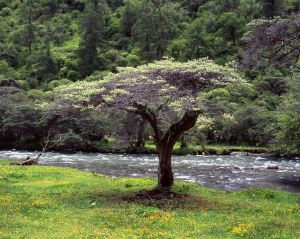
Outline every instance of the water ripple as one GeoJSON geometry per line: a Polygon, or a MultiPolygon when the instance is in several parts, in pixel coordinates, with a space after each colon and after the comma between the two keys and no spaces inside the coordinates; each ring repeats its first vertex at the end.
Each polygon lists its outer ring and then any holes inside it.
{"type": "MultiPolygon", "coordinates": [[[[296,192],[300,192],[300,159],[290,160],[286,158],[247,156],[237,154],[226,156],[208,156],[204,155],[192,156],[174,156],[172,161],[175,179],[198,183],[203,186],[228,190],[234,190],[251,187],[271,187],[296,192]],[[274,169],[267,169],[269,167],[274,169]]],[[[86,170],[112,176],[121,177],[125,176],[130,177],[156,177],[158,164],[158,159],[156,155],[136,155],[114,154],[88,153],[82,153],[66,154],[53,152],[49,152],[44,154],[39,163],[42,165],[54,165],[78,168],[82,170],[86,170]]],[[[0,151],[0,158],[15,160],[19,160],[24,159],[28,156],[36,156],[39,152],[32,152],[9,150],[11,151],[0,151]]]]}

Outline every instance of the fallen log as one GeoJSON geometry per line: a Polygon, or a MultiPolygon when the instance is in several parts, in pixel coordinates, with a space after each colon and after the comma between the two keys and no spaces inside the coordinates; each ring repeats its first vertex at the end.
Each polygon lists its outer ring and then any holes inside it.
{"type": "Polygon", "coordinates": [[[28,156],[24,161],[17,163],[16,164],[16,165],[21,166],[30,166],[35,165],[37,164],[40,157],[47,151],[51,148],[58,144],[62,139],[62,137],[60,134],[59,137],[53,144],[49,146],[50,142],[49,137],[50,137],[48,134],[47,140],[44,146],[43,147],[42,152],[39,153],[37,157],[30,157],[28,156]]]}
{"type": "Polygon", "coordinates": [[[36,165],[38,162],[38,158],[28,157],[27,156],[26,160],[23,161],[16,164],[16,165],[21,166],[29,166],[36,165]]]}

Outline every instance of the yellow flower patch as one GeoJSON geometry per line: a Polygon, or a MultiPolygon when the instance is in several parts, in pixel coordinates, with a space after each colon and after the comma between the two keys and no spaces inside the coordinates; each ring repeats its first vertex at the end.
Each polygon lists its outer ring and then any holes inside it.
{"type": "Polygon", "coordinates": [[[49,204],[49,202],[47,201],[38,200],[33,202],[32,201],[32,206],[35,207],[42,207],[50,205],[49,204]]]}
{"type": "Polygon", "coordinates": [[[160,211],[157,211],[153,212],[149,212],[147,215],[147,217],[151,220],[160,220],[164,222],[167,222],[175,220],[175,213],[172,213],[160,211]]]}
{"type": "Polygon", "coordinates": [[[1,196],[0,199],[0,205],[1,207],[4,206],[11,204],[13,202],[12,197],[11,197],[8,195],[4,196],[1,196]]]}
{"type": "Polygon", "coordinates": [[[253,224],[241,224],[237,226],[236,226],[231,229],[232,233],[242,236],[246,234],[252,230],[253,226],[253,224]]]}

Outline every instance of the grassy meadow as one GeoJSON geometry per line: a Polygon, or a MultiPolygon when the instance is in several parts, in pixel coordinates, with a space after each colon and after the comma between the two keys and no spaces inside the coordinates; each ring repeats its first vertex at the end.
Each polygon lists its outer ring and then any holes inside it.
{"type": "Polygon", "coordinates": [[[174,189],[174,197],[159,200],[135,198],[136,193],[144,189],[151,189],[155,187],[156,181],[152,179],[113,178],[67,168],[38,166],[26,167],[20,167],[12,165],[8,161],[0,160],[0,239],[23,238],[154,238],[255,238],[272,238],[285,239],[300,238],[300,197],[296,194],[265,189],[250,189],[238,192],[227,192],[200,187],[194,184],[176,181],[174,189]]]}

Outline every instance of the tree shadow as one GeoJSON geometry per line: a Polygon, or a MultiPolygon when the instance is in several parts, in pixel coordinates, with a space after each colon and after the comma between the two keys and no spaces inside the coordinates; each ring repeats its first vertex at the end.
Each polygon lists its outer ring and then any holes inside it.
{"type": "Polygon", "coordinates": [[[153,189],[151,190],[142,190],[135,192],[129,193],[122,195],[116,197],[120,202],[140,204],[141,205],[154,207],[165,210],[175,210],[179,209],[190,210],[204,210],[213,209],[218,207],[218,201],[212,201],[204,197],[196,195],[192,195],[187,193],[180,193],[172,191],[165,191],[157,189],[153,189]]]}
{"type": "MultiPolygon", "coordinates": [[[[124,190],[107,190],[109,191],[95,190],[89,191],[85,196],[89,198],[90,206],[96,208],[101,207],[104,205],[108,205],[112,208],[127,207],[132,205],[136,205],[148,207],[152,207],[167,211],[180,210],[198,211],[215,210],[226,209],[227,208],[231,210],[233,207],[232,205],[228,205],[220,201],[207,196],[197,195],[190,193],[175,191],[163,191],[156,189],[138,189],[134,189],[124,190]]],[[[68,201],[72,200],[76,201],[76,195],[73,195],[72,198],[68,197],[68,201]]]]}

